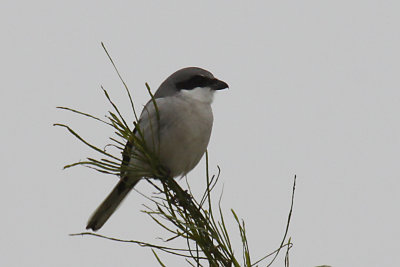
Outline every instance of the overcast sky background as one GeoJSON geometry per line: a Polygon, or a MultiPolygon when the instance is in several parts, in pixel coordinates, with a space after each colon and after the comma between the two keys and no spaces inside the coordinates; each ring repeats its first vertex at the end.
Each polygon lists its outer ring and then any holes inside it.
{"type": "MultiPolygon", "coordinates": [[[[62,166],[95,155],[63,129],[51,126],[56,122],[67,123],[96,145],[104,145],[111,131],[100,124],[55,108],[63,105],[102,116],[110,109],[100,89],[102,84],[129,119],[133,120],[126,94],[100,45],[104,41],[132,92],[139,110],[149,100],[143,83],[148,82],[154,91],[167,76],[183,66],[205,67],[230,85],[230,90],[218,92],[213,106],[215,119],[212,139],[209,146],[211,171],[215,173],[218,164],[222,171],[218,194],[224,185],[223,208],[239,254],[241,240],[229,211],[232,207],[246,222],[251,252],[254,260],[277,248],[284,232],[294,174],[298,177],[295,204],[290,232],[294,246],[290,253],[292,266],[312,266],[327,264],[334,266],[399,266],[400,140],[400,31],[400,3],[396,1],[170,1],[40,1],[4,1],[0,10],[1,50],[1,97],[2,183],[0,187],[1,212],[0,266],[158,266],[149,249],[90,237],[71,237],[67,234],[84,231],[87,219],[116,183],[117,178],[79,167],[63,171],[62,166]]],[[[99,233],[119,238],[154,241],[157,236],[167,235],[140,211],[145,200],[134,191],[99,233]]],[[[204,185],[204,160],[188,177],[192,187],[200,191],[204,185]]],[[[167,266],[185,266],[180,259],[160,253],[167,266]]],[[[149,186],[143,182],[137,186],[140,191],[149,192],[149,186]]]]}

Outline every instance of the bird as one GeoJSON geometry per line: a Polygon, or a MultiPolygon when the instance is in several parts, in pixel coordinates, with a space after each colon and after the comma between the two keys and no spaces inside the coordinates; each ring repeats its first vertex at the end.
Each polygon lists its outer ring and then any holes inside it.
{"type": "MultiPolygon", "coordinates": [[[[216,91],[229,88],[227,83],[214,77],[213,73],[198,67],[186,67],[175,72],[162,82],[152,98],[147,102],[142,111],[133,133],[136,136],[141,136],[150,150],[157,155],[160,165],[167,170],[170,177],[183,177],[197,165],[206,151],[210,139],[213,123],[213,114],[211,106],[216,91]]],[[[122,153],[123,157],[121,167],[120,180],[111,192],[94,212],[88,221],[86,229],[96,231],[101,228],[115,211],[123,200],[134,187],[149,171],[150,166],[137,156],[139,149],[135,147],[135,143],[128,140],[122,153]]]]}

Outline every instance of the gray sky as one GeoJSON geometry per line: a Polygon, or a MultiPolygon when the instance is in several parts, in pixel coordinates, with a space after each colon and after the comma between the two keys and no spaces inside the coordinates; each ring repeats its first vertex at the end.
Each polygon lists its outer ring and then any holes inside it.
{"type": "MultiPolygon", "coordinates": [[[[94,154],[62,129],[51,127],[54,122],[68,123],[95,144],[104,144],[111,131],[97,123],[54,108],[61,105],[103,116],[109,108],[99,86],[103,84],[127,116],[131,116],[128,100],[100,45],[104,41],[134,95],[138,109],[149,100],[143,83],[148,82],[154,91],[171,72],[186,66],[199,66],[210,70],[217,77],[229,83],[231,90],[218,92],[214,105],[215,124],[209,148],[211,172],[215,172],[217,164],[223,169],[218,193],[224,185],[223,207],[239,254],[240,250],[238,232],[228,211],[232,208],[246,221],[251,251],[254,259],[277,248],[283,234],[289,207],[293,175],[299,176],[290,234],[295,245],[291,251],[292,266],[312,266],[326,264],[334,266],[399,266],[398,243],[400,236],[399,194],[400,108],[400,63],[399,2],[395,1],[231,1],[112,1],[5,1],[0,12],[1,45],[2,153],[1,219],[0,266],[157,266],[150,249],[88,237],[68,237],[69,233],[83,232],[88,217],[116,183],[117,179],[80,167],[62,171],[64,165],[94,154]]],[[[99,233],[116,237],[152,241],[163,232],[141,212],[143,199],[134,191],[99,233]]],[[[188,175],[192,187],[201,190],[204,185],[204,161],[188,175]]],[[[177,266],[181,261],[167,255],[159,254],[168,266],[177,266]]],[[[148,193],[147,183],[140,183],[137,189],[148,193]]]]}

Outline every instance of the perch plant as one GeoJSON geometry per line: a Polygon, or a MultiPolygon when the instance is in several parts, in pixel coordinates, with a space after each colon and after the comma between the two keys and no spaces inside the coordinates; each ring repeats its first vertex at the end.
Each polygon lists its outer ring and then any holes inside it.
{"type": "MultiPolygon", "coordinates": [[[[113,110],[108,112],[104,119],[73,109],[65,107],[57,107],[94,119],[113,128],[115,135],[109,138],[111,142],[103,149],[88,142],[66,124],[54,124],[57,126],[64,127],[74,136],[101,155],[100,159],[91,158],[65,166],[64,168],[82,165],[103,173],[117,175],[127,171],[141,171],[145,180],[154,188],[155,192],[150,196],[144,196],[152,205],[145,205],[144,213],[151,217],[153,221],[172,236],[165,240],[166,246],[133,240],[126,240],[109,237],[89,232],[85,232],[71,235],[90,235],[121,242],[128,242],[151,248],[159,264],[165,266],[156,251],[160,251],[183,257],[190,266],[217,266],[260,266],[262,261],[272,258],[266,266],[271,266],[277,257],[282,248],[286,247],[285,266],[289,266],[289,251],[292,246],[291,239],[286,240],[292,212],[295,184],[294,179],[291,205],[284,236],[278,249],[265,256],[253,261],[250,254],[244,221],[239,219],[235,212],[231,210],[233,216],[237,224],[242,243],[242,256],[240,260],[235,252],[225,222],[221,206],[221,198],[217,205],[213,205],[211,196],[220,176],[219,166],[217,175],[210,175],[208,169],[208,156],[206,152],[206,187],[200,199],[196,200],[186,179],[186,183],[188,190],[184,190],[173,178],[168,175],[168,171],[160,163],[156,154],[148,148],[139,125],[134,103],[127,86],[108,52],[103,44],[102,45],[128,95],[135,119],[134,129],[131,129],[116,105],[111,99],[107,91],[101,87],[113,110]],[[150,168],[143,170],[138,170],[125,160],[125,155],[131,155],[146,163],[150,168]],[[167,246],[174,239],[184,239],[186,247],[179,247],[167,246]],[[114,153],[107,150],[108,147],[114,147],[114,153]],[[134,151],[129,150],[129,147],[134,147],[134,151]],[[128,143],[134,145],[124,146],[128,143]],[[122,157],[117,154],[122,152],[122,157]]],[[[146,86],[156,110],[157,106],[147,82],[146,86]]]]}

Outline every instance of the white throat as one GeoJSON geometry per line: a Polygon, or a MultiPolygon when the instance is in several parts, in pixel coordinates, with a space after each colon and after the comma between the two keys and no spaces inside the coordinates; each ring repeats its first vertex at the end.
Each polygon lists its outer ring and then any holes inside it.
{"type": "Polygon", "coordinates": [[[214,94],[215,91],[208,87],[197,87],[190,90],[181,89],[180,93],[183,97],[188,98],[199,101],[205,103],[211,104],[213,100],[214,94]]]}

